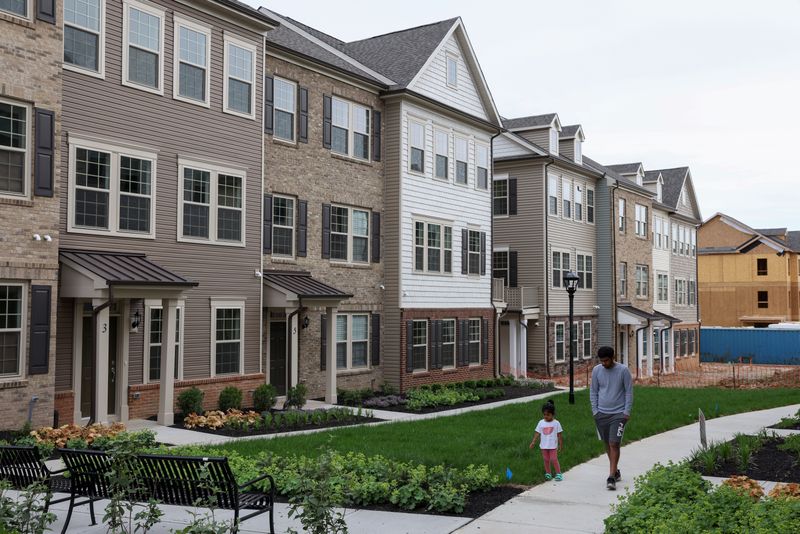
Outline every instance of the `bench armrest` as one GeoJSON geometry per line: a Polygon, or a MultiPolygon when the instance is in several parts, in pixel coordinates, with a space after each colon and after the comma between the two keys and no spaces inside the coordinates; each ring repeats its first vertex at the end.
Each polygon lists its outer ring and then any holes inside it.
{"type": "Polygon", "coordinates": [[[246,482],[239,486],[239,490],[243,490],[248,487],[253,485],[266,479],[270,481],[270,487],[269,494],[274,497],[275,491],[275,484],[274,480],[272,476],[268,474],[265,474],[246,482]]]}
{"type": "Polygon", "coordinates": [[[54,475],[66,472],[70,469],[66,467],[65,467],[64,468],[56,470],[52,470],[48,469],[49,476],[50,475],[54,475]]]}

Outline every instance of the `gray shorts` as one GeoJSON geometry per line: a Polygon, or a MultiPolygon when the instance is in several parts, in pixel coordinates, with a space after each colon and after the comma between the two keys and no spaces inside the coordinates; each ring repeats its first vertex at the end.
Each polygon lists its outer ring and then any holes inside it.
{"type": "Polygon", "coordinates": [[[625,418],[623,413],[610,414],[598,413],[594,416],[598,437],[602,441],[608,443],[621,443],[623,438],[626,422],[625,418]]]}

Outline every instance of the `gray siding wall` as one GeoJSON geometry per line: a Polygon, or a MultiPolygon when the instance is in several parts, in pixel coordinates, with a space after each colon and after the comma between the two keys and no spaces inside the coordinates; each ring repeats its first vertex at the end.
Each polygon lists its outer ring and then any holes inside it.
{"type": "MultiPolygon", "coordinates": [[[[262,92],[263,40],[260,35],[176,2],[152,0],[166,9],[164,40],[164,95],[160,96],[121,85],[122,2],[106,2],[105,80],[66,70],[63,74],[64,98],[62,148],[62,166],[68,169],[69,135],[89,136],[113,143],[128,143],[158,151],[156,186],[156,240],[67,233],[67,174],[62,174],[61,247],[144,252],[153,261],[199,283],[198,287],[189,291],[186,300],[184,352],[184,379],[209,377],[211,358],[211,317],[210,298],[246,299],[244,326],[244,373],[259,372],[259,327],[261,282],[253,273],[260,267],[261,249],[262,168],[262,92]],[[208,160],[247,169],[245,230],[246,247],[183,243],[177,241],[178,179],[178,157],[208,160]],[[173,100],[174,9],[183,15],[212,27],[210,81],[211,109],[173,100]],[[256,45],[255,121],[223,113],[223,32],[256,45]]],[[[59,390],[68,388],[71,381],[71,342],[59,333],[58,374],[59,390]]],[[[142,365],[142,343],[131,345],[131,367],[142,365]]],[[[131,381],[141,380],[141,369],[131,369],[131,381]]]]}
{"type": "Polygon", "coordinates": [[[675,278],[681,278],[687,280],[694,280],[697,284],[697,277],[696,258],[671,254],[670,273],[671,271],[670,285],[671,307],[672,315],[684,322],[689,322],[693,323],[698,321],[698,315],[699,291],[696,284],[696,298],[698,300],[694,306],[682,305],[677,305],[674,292],[675,290],[675,278]]]}
{"type": "Polygon", "coordinates": [[[559,140],[559,155],[560,155],[574,161],[574,149],[576,140],[574,139],[559,140]]]}
{"type": "Polygon", "coordinates": [[[538,129],[521,132],[515,132],[519,135],[531,142],[548,151],[549,151],[549,136],[550,128],[542,128],[538,129]]]}
{"type": "Polygon", "coordinates": [[[614,255],[613,232],[615,231],[610,187],[606,178],[598,180],[596,191],[596,237],[597,249],[595,285],[596,287],[597,303],[599,307],[597,322],[597,346],[614,346],[615,290],[614,277],[616,272],[614,255]]]}

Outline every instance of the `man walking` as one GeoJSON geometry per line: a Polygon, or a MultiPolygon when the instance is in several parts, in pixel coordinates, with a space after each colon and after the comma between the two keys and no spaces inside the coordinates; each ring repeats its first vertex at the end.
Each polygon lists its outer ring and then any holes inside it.
{"type": "Polygon", "coordinates": [[[622,478],[618,466],[620,455],[620,447],[625,427],[630,419],[633,402],[633,386],[631,374],[628,367],[614,362],[614,348],[606,346],[598,348],[598,358],[601,363],[593,368],[591,381],[590,392],[591,408],[595,421],[599,439],[604,442],[610,465],[609,476],[607,480],[607,489],[616,490],[616,483],[622,478]]]}

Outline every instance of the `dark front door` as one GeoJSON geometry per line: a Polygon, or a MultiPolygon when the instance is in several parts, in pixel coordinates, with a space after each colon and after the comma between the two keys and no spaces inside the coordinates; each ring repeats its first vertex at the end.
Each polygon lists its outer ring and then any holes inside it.
{"type": "Polygon", "coordinates": [[[285,395],[287,383],[287,334],[286,329],[287,323],[284,321],[272,321],[270,325],[269,355],[270,359],[270,382],[275,388],[279,395],[285,395]]]}
{"type": "Polygon", "coordinates": [[[92,399],[94,395],[94,372],[93,361],[94,339],[93,321],[91,316],[84,316],[82,320],[82,353],[81,380],[80,403],[82,417],[91,417],[92,399]]]}

